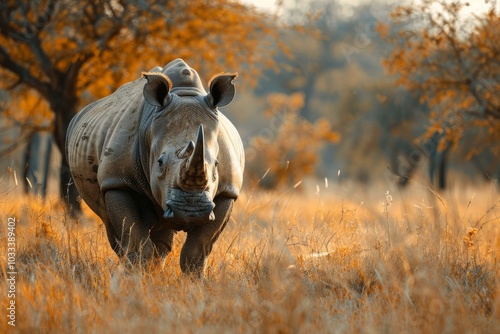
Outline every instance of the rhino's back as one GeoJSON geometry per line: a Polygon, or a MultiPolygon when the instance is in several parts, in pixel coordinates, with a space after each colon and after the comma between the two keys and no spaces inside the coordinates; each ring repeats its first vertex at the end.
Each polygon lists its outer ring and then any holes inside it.
{"type": "Polygon", "coordinates": [[[225,196],[237,198],[242,185],[245,159],[244,158],[244,148],[239,134],[234,126],[223,114],[219,112],[219,151],[218,157],[219,163],[219,179],[218,194],[224,194],[225,196]]]}
{"type": "Polygon", "coordinates": [[[103,195],[106,190],[112,188],[137,188],[142,181],[137,179],[137,175],[141,174],[138,168],[137,158],[138,153],[137,142],[138,133],[144,101],[142,91],[144,80],[140,79],[124,85],[112,94],[87,106],[73,118],[68,129],[67,145],[66,146],[68,161],[73,178],[81,196],[89,206],[102,217],[105,213],[103,195]]]}

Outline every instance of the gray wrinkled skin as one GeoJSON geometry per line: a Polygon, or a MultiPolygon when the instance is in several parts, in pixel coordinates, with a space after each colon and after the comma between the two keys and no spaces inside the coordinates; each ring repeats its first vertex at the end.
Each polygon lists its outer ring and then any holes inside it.
{"type": "Polygon", "coordinates": [[[212,77],[207,94],[196,71],[179,58],[162,68],[156,67],[138,80],[125,84],[112,94],[85,107],[70,123],[66,147],[69,165],[73,178],[82,198],[94,212],[100,216],[104,223],[110,244],[119,256],[128,258],[132,263],[146,261],[153,257],[164,257],[170,252],[175,231],[187,231],[187,239],[182,249],[180,262],[182,271],[203,276],[206,259],[213,245],[229,219],[233,204],[241,189],[244,164],[244,151],[239,134],[227,118],[217,108],[229,104],[233,98],[235,90],[232,82],[237,74],[222,74],[212,77]]]}

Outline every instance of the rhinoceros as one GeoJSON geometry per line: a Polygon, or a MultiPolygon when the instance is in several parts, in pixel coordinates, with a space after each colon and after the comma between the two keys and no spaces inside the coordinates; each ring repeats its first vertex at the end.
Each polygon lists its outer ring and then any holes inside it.
{"type": "Polygon", "coordinates": [[[213,245],[229,220],[233,205],[239,194],[243,182],[244,152],[240,136],[234,126],[217,108],[230,104],[235,94],[234,80],[237,73],[225,73],[216,75],[210,80],[208,94],[202,84],[198,73],[181,59],[176,59],[162,68],[157,66],[138,79],[122,86],[112,94],[85,107],[72,119],[67,132],[66,148],[69,166],[75,184],[82,198],[103,221],[110,245],[120,258],[139,264],[156,257],[163,258],[171,251],[174,234],[178,231],[188,232],[180,256],[180,265],[183,272],[204,275],[206,261],[213,245]]]}

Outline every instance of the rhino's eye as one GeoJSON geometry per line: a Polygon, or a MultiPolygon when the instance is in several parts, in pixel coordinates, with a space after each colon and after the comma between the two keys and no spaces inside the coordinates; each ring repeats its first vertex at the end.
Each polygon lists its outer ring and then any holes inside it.
{"type": "Polygon", "coordinates": [[[164,168],[166,157],[165,153],[162,153],[158,160],[157,159],[158,167],[158,172],[162,172],[164,168]]]}
{"type": "Polygon", "coordinates": [[[219,164],[217,160],[215,160],[214,166],[216,167],[213,170],[213,181],[215,182],[217,179],[217,168],[219,164]]]}

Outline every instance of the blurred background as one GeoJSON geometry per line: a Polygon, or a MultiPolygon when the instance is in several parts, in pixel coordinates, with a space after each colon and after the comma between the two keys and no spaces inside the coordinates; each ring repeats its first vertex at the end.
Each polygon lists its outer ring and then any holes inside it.
{"type": "Polygon", "coordinates": [[[363,189],[379,186],[397,185],[402,189],[413,182],[424,183],[438,189],[497,182],[500,172],[500,30],[499,7],[495,1],[360,1],[325,0],[241,1],[217,0],[170,1],[129,0],[101,1],[7,1],[0,3],[0,169],[3,188],[40,194],[55,193],[64,197],[78,196],[69,190],[70,176],[64,165],[65,155],[63,150],[66,127],[71,119],[83,106],[114,91],[121,85],[140,77],[140,73],[180,57],[199,72],[205,85],[214,73],[238,71],[236,100],[222,110],[238,129],[244,142],[247,161],[245,183],[246,188],[277,189],[298,186],[345,183],[363,189]]]}

